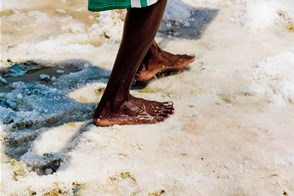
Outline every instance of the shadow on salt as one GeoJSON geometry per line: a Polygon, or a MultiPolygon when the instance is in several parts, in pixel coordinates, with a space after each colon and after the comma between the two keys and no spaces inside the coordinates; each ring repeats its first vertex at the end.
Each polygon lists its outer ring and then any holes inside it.
{"type": "Polygon", "coordinates": [[[218,9],[200,8],[192,8],[191,11],[191,16],[189,20],[188,25],[181,24],[181,25],[177,24],[177,22],[172,20],[167,22],[163,22],[160,28],[160,33],[162,33],[160,36],[166,37],[169,36],[177,38],[191,39],[196,40],[196,39],[200,39],[211,22],[215,19],[218,14],[219,10],[218,9]],[[166,23],[170,23],[169,25],[166,23]]]}
{"type": "Polygon", "coordinates": [[[4,151],[10,157],[19,160],[30,148],[34,140],[49,129],[69,122],[86,121],[92,118],[93,112],[97,103],[84,103],[78,102],[68,96],[69,93],[84,86],[96,83],[106,83],[108,79],[110,72],[95,66],[86,60],[70,60],[59,63],[41,63],[30,61],[15,64],[10,68],[0,70],[1,74],[0,99],[0,116],[1,124],[5,125],[4,151]]]}

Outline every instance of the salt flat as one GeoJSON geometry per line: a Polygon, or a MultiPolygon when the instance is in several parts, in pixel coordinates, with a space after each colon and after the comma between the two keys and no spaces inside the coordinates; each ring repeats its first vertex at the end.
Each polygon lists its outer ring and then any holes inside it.
{"type": "Polygon", "coordinates": [[[284,0],[282,4],[275,1],[210,1],[194,0],[170,1],[167,12],[157,39],[163,49],[176,53],[189,53],[197,55],[197,60],[189,66],[189,70],[152,80],[144,89],[132,89],[132,95],[160,101],[173,101],[175,106],[175,114],[163,122],[151,125],[96,127],[91,122],[92,111],[99,100],[104,89],[118,48],[123,23],[124,11],[108,12],[100,14],[87,12],[85,2],[79,0],[71,1],[44,1],[43,5],[34,0],[12,1],[4,1],[1,12],[1,43],[2,47],[1,67],[7,69],[16,63],[32,61],[36,62],[36,73],[44,73],[50,77],[50,81],[43,81],[31,72],[19,76],[7,77],[3,75],[0,79],[4,80],[0,95],[1,143],[1,192],[5,195],[166,195],[292,195],[294,191],[294,84],[294,38],[293,33],[294,15],[291,0],[284,0]],[[26,76],[30,76],[31,80],[26,81],[26,76]]]}

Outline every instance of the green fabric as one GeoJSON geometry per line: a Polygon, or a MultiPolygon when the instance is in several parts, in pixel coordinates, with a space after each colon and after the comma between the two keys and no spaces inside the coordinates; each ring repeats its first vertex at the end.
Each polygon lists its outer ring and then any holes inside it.
{"type": "MultiPolygon", "coordinates": [[[[115,9],[125,9],[133,7],[131,3],[131,0],[88,0],[88,10],[91,11],[103,11],[115,9]]],[[[136,0],[141,3],[140,4],[141,6],[139,7],[144,7],[149,6],[147,2],[147,0],[136,0]]]]}
{"type": "Polygon", "coordinates": [[[141,0],[141,6],[144,7],[149,6],[147,4],[147,0],[141,0]]]}

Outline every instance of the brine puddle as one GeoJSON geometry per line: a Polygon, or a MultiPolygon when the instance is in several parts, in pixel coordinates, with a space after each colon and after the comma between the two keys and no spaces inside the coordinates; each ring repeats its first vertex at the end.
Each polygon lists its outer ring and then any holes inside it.
{"type": "Polygon", "coordinates": [[[65,123],[89,120],[91,119],[95,107],[97,103],[80,103],[68,97],[69,93],[82,86],[99,82],[106,83],[109,76],[109,71],[93,66],[89,62],[81,60],[72,60],[55,64],[38,63],[30,61],[15,64],[9,68],[0,70],[0,122],[5,125],[5,137],[4,139],[5,153],[12,158],[18,159],[28,151],[32,142],[42,133],[48,129],[65,123]]]}

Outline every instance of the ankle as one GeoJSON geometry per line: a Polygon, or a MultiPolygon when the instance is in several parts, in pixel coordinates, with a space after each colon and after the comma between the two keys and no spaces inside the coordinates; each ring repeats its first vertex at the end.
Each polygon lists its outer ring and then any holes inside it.
{"type": "Polygon", "coordinates": [[[162,51],[158,45],[156,44],[158,43],[153,43],[150,48],[150,53],[151,55],[149,56],[156,57],[157,57],[161,55],[162,51]]]}
{"type": "Polygon", "coordinates": [[[129,99],[130,95],[126,95],[128,96],[120,97],[116,97],[109,99],[108,104],[107,104],[109,108],[113,111],[115,111],[119,110],[123,103],[124,103],[129,99]]]}

